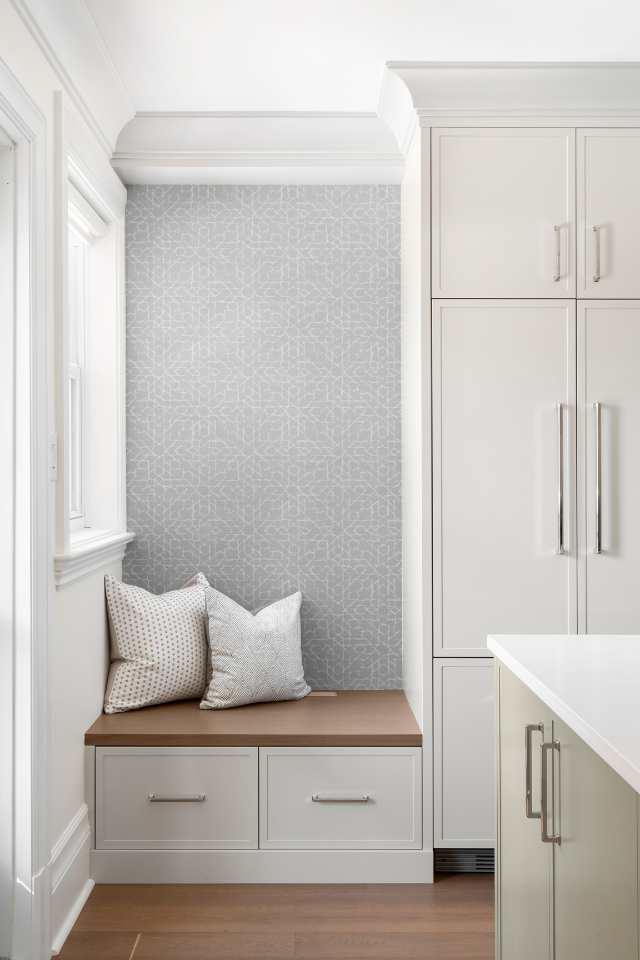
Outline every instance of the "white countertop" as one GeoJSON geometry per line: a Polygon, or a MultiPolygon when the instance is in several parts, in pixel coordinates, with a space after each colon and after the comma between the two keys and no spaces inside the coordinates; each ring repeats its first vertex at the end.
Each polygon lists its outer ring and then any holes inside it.
{"type": "Polygon", "coordinates": [[[488,649],[629,784],[640,794],[640,636],[592,635],[527,636],[523,635],[494,636],[488,638],[488,649]]]}

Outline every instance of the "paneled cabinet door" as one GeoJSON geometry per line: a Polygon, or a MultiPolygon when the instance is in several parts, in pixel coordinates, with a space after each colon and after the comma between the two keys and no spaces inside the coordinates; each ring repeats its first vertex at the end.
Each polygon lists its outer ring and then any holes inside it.
{"type": "Polygon", "coordinates": [[[523,684],[501,666],[498,671],[499,701],[499,770],[497,885],[497,960],[549,960],[553,955],[553,859],[551,845],[541,842],[541,742],[552,740],[552,720],[550,712],[523,684]],[[526,791],[529,783],[532,791],[527,805],[526,791]]]}
{"type": "Polygon", "coordinates": [[[432,155],[433,297],[575,297],[575,194],[574,131],[569,129],[512,128],[508,129],[451,128],[432,131],[432,155]]]}
{"type": "Polygon", "coordinates": [[[491,659],[447,659],[434,660],[434,748],[435,846],[445,848],[487,848],[495,845],[495,712],[494,665],[491,659]]]}
{"type": "Polygon", "coordinates": [[[486,636],[491,633],[564,633],[576,630],[575,485],[575,303],[563,301],[459,301],[434,301],[433,314],[433,496],[434,656],[476,656],[486,654],[486,636]]]}
{"type": "Polygon", "coordinates": [[[554,717],[554,736],[560,747],[556,760],[556,782],[559,786],[559,816],[557,820],[560,843],[554,846],[555,923],[555,960],[604,960],[638,960],[637,795],[622,779],[561,721],[554,717]]]}
{"type": "Polygon", "coordinates": [[[640,271],[638,267],[638,252],[640,248],[640,129],[584,129],[577,132],[578,204],[578,297],[625,298],[640,297],[640,271]]]}
{"type": "Polygon", "coordinates": [[[589,301],[578,304],[579,509],[580,513],[579,628],[582,633],[640,633],[640,497],[637,490],[640,470],[640,301],[589,301]]]}

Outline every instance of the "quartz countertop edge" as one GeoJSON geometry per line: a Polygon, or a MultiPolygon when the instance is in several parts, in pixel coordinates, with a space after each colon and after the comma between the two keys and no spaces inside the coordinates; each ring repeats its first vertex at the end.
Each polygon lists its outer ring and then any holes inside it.
{"type": "Polygon", "coordinates": [[[488,648],[500,662],[528,687],[546,706],[564,722],[599,756],[636,791],[640,794],[640,636],[598,635],[489,635],[487,642],[488,648]]]}

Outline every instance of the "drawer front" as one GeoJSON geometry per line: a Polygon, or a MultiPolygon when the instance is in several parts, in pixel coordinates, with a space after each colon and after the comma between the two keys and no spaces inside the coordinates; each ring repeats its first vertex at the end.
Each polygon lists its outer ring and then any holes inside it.
{"type": "Polygon", "coordinates": [[[100,849],[153,848],[258,848],[258,748],[183,748],[105,747],[96,749],[96,847],[100,849]]]}
{"type": "Polygon", "coordinates": [[[422,843],[422,819],[421,748],[260,748],[260,847],[265,848],[387,848],[420,848],[422,843]]]}

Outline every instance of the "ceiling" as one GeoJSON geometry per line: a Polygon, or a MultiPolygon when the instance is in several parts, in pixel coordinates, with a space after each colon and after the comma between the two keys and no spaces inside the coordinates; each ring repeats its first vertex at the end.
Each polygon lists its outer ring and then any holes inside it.
{"type": "Polygon", "coordinates": [[[385,61],[392,60],[640,60],[640,4],[632,0],[400,0],[252,0],[85,0],[136,111],[293,111],[370,112],[376,110],[385,61]]]}

